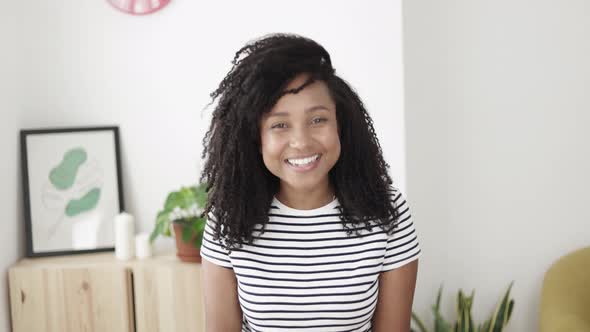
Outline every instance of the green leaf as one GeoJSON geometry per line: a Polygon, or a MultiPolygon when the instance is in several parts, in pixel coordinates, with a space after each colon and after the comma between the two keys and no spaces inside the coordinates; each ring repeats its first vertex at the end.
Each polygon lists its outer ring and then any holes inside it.
{"type": "Polygon", "coordinates": [[[474,295],[475,295],[474,289],[468,297],[461,289],[458,291],[457,298],[456,306],[457,314],[457,320],[453,327],[455,332],[474,332],[475,328],[471,313],[474,295]]]}
{"type": "Polygon", "coordinates": [[[175,191],[168,194],[164,207],[166,211],[170,211],[174,210],[175,207],[180,206],[181,206],[182,202],[182,197],[180,193],[180,192],[175,191]]]}
{"type": "Polygon", "coordinates": [[[512,313],[514,306],[514,300],[511,300],[509,304],[508,310],[508,314],[506,319],[507,321],[508,322],[512,314],[512,313]]]}
{"type": "Polygon", "coordinates": [[[182,229],[182,239],[185,243],[190,241],[192,237],[193,233],[193,230],[189,227],[183,226],[182,229]]]}
{"type": "Polygon", "coordinates": [[[482,326],[481,324],[480,331],[483,332],[488,332],[490,324],[490,320],[486,320],[483,324],[482,326]]]}
{"type": "Polygon", "coordinates": [[[169,216],[170,212],[164,210],[159,212],[156,218],[156,223],[159,224],[166,223],[164,224],[169,223],[169,216]]]}
{"type": "Polygon", "coordinates": [[[184,209],[191,207],[196,201],[196,195],[194,190],[189,187],[182,187],[180,191],[181,198],[180,205],[181,208],[184,209]]]}
{"type": "Polygon", "coordinates": [[[436,303],[435,305],[436,311],[439,311],[440,307],[440,303],[443,289],[443,285],[441,284],[438,291],[436,303]]]}
{"type": "Polygon", "coordinates": [[[465,316],[464,322],[465,326],[465,331],[468,332],[474,332],[474,325],[472,317],[472,313],[471,313],[474,295],[476,290],[472,290],[472,293],[467,298],[466,296],[464,308],[465,316]]]}
{"type": "Polygon", "coordinates": [[[439,311],[437,311],[435,306],[432,307],[435,315],[435,319],[434,324],[435,325],[434,330],[436,332],[450,332],[452,328],[451,324],[446,321],[439,311]]]}
{"type": "Polygon", "coordinates": [[[203,233],[201,232],[202,233],[197,233],[197,236],[195,236],[195,248],[201,248],[201,244],[203,244],[203,233]]]}
{"type": "Polygon", "coordinates": [[[194,232],[196,235],[195,240],[195,244],[197,248],[200,248],[202,243],[203,236],[204,230],[206,226],[206,222],[205,218],[197,218],[197,221],[193,224],[193,228],[194,232]]]}
{"type": "Polygon", "coordinates": [[[156,218],[156,224],[154,229],[150,235],[150,242],[153,242],[158,235],[170,236],[169,231],[169,214],[167,211],[163,210],[159,212],[156,218]]]}
{"type": "Polygon", "coordinates": [[[444,318],[440,312],[440,304],[442,296],[443,289],[443,285],[441,284],[438,291],[436,301],[432,308],[433,311],[435,316],[434,325],[434,331],[437,332],[450,332],[452,328],[450,323],[447,322],[444,318]]]}
{"type": "Polygon", "coordinates": [[[153,243],[156,237],[162,233],[162,229],[164,225],[162,223],[158,223],[151,233],[149,239],[150,243],[153,243]]]}
{"type": "Polygon", "coordinates": [[[501,302],[498,304],[490,321],[490,325],[488,331],[489,332],[501,332],[507,324],[509,319],[508,313],[511,313],[510,304],[511,301],[510,296],[510,291],[513,285],[512,281],[507,291],[503,297],[501,302]]]}
{"type": "Polygon", "coordinates": [[[192,228],[197,232],[201,232],[205,229],[206,223],[206,222],[205,218],[194,218],[194,222],[192,224],[192,228]]]}
{"type": "MultiPolygon", "coordinates": [[[[416,324],[420,330],[420,332],[428,332],[424,324],[414,312],[412,311],[411,317],[412,319],[416,324]]],[[[411,330],[414,331],[416,330],[411,330]]]]}
{"type": "Polygon", "coordinates": [[[196,199],[197,204],[199,208],[204,209],[206,206],[207,201],[208,197],[207,191],[207,185],[206,183],[202,183],[195,187],[194,188],[196,199]]]}
{"type": "Polygon", "coordinates": [[[438,325],[438,329],[434,331],[437,332],[450,332],[452,328],[450,323],[446,322],[442,316],[437,316],[436,320],[438,325]]]}
{"type": "Polygon", "coordinates": [[[464,299],[462,290],[461,289],[458,291],[457,298],[456,307],[456,311],[458,318],[457,322],[456,322],[454,331],[457,332],[463,332],[463,317],[463,305],[464,299]]]}

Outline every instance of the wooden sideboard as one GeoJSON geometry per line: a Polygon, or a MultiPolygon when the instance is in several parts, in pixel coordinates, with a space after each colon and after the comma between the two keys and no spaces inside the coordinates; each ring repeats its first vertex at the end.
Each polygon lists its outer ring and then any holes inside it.
{"type": "Polygon", "coordinates": [[[13,332],[158,332],[204,332],[204,313],[201,286],[201,264],[181,262],[173,253],[140,260],[120,261],[115,258],[114,252],[66,256],[22,259],[9,269],[9,280],[12,326],[13,332]]]}

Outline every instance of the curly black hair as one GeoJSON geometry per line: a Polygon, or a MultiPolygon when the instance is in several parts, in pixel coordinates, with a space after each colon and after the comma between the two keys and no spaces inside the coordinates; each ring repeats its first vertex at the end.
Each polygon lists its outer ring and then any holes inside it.
{"type": "Polygon", "coordinates": [[[358,95],[347,82],[335,74],[329,53],[318,43],[302,36],[290,34],[272,34],[248,43],[235,53],[231,69],[210,97],[218,102],[213,111],[211,124],[204,138],[202,158],[206,159],[200,180],[208,183],[208,202],[204,213],[216,221],[214,238],[222,238],[227,249],[239,248],[244,243],[251,243],[254,226],[261,223],[263,231],[267,222],[270,205],[279,188],[279,179],[265,167],[260,152],[260,119],[285,93],[297,93],[307,85],[317,80],[325,82],[336,105],[336,113],[341,149],[340,157],[329,173],[329,179],[339,201],[340,218],[349,235],[363,228],[370,229],[372,220],[389,233],[397,226],[398,214],[391,200],[392,181],[370,117],[358,95]],[[308,74],[309,80],[297,89],[284,91],[291,80],[303,73],[308,74]]]}

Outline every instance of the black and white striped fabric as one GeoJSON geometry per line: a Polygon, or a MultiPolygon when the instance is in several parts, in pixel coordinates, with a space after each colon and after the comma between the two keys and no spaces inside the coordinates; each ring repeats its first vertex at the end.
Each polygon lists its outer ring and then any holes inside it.
{"type": "Polygon", "coordinates": [[[392,199],[400,214],[400,224],[393,235],[388,235],[380,227],[374,227],[371,231],[363,230],[358,234],[347,235],[339,219],[338,200],[313,210],[299,210],[291,208],[274,199],[269,212],[269,222],[264,233],[254,232],[254,242],[229,253],[220,246],[219,240],[213,240],[213,220],[208,220],[201,251],[202,257],[211,262],[233,270],[237,278],[239,302],[243,313],[242,331],[371,331],[371,321],[376,305],[379,287],[378,276],[382,272],[397,268],[419,258],[421,252],[407,202],[398,190],[393,190],[392,199]]]}

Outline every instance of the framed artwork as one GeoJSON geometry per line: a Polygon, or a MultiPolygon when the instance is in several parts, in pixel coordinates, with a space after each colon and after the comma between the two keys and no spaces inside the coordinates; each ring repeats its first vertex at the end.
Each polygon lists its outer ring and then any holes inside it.
{"type": "Polygon", "coordinates": [[[114,216],[124,210],[118,127],[104,127],[37,129],[26,129],[20,131],[26,243],[26,257],[62,255],[114,250],[114,216]]]}

